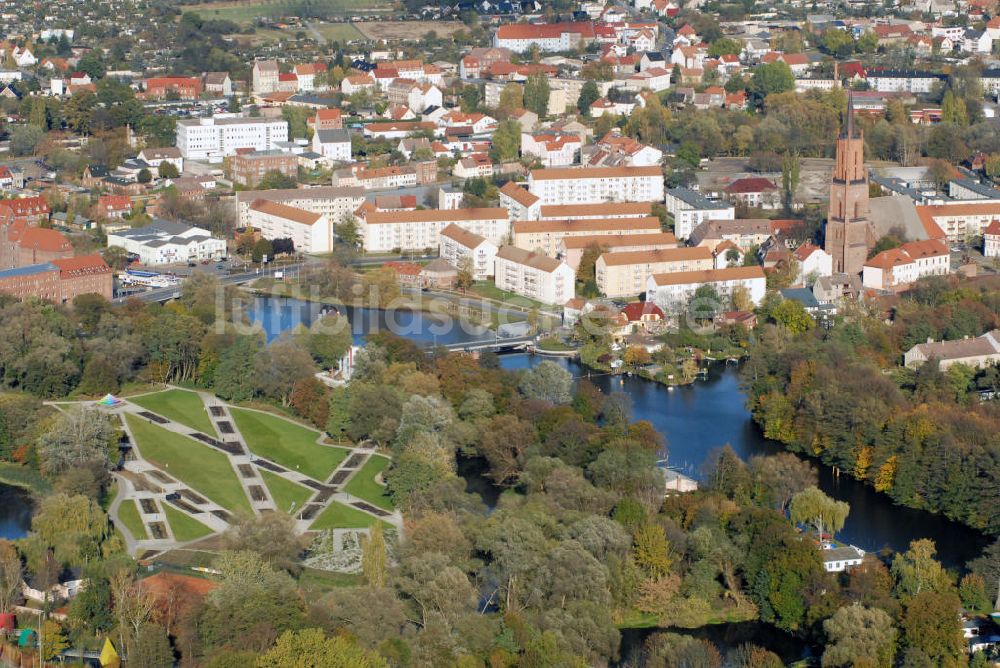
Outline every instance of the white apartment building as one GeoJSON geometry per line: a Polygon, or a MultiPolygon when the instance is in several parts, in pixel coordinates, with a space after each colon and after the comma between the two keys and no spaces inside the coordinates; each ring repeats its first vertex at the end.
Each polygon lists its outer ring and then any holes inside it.
{"type": "Polygon", "coordinates": [[[547,256],[511,246],[503,246],[496,252],[494,273],[495,283],[498,288],[547,304],[563,305],[575,296],[575,274],[571,268],[563,262],[547,256]]]}
{"type": "Polygon", "coordinates": [[[107,247],[120,247],[128,252],[138,255],[140,263],[147,266],[220,259],[226,255],[226,241],[211,236],[207,230],[179,223],[157,219],[144,227],[127,229],[107,233],[107,247]]]}
{"type": "Polygon", "coordinates": [[[880,92],[903,92],[915,94],[927,94],[933,91],[935,84],[946,79],[946,75],[929,72],[898,70],[881,70],[875,69],[868,72],[866,79],[871,89],[880,92]]]}
{"type": "Polygon", "coordinates": [[[354,187],[323,186],[311,188],[241,191],[236,192],[237,213],[240,227],[250,226],[250,206],[256,201],[261,199],[276,202],[299,209],[326,216],[333,226],[339,223],[349,216],[353,216],[355,211],[366,201],[364,188],[354,187]]]}
{"type": "Polygon", "coordinates": [[[949,243],[959,243],[969,241],[972,237],[981,236],[991,222],[1000,218],[1000,202],[989,202],[987,203],[960,203],[952,204],[916,206],[916,211],[931,238],[944,238],[949,243]]]}
{"type": "Polygon", "coordinates": [[[507,210],[512,221],[523,220],[535,220],[540,217],[541,203],[540,199],[513,181],[509,181],[499,191],[500,205],[507,210]]]}
{"type": "Polygon", "coordinates": [[[656,234],[661,232],[660,219],[653,217],[641,218],[587,219],[522,221],[512,223],[513,246],[555,257],[558,251],[559,243],[566,238],[585,236],[608,236],[624,234],[656,234]]]}
{"type": "Polygon", "coordinates": [[[352,144],[350,134],[346,129],[318,129],[314,131],[312,142],[312,150],[327,159],[340,162],[350,162],[352,155],[352,144]]]}
{"type": "Polygon", "coordinates": [[[995,258],[1000,256],[1000,220],[995,220],[983,231],[984,243],[983,253],[985,257],[995,258]]]}
{"type": "Polygon", "coordinates": [[[585,22],[577,23],[529,24],[503,24],[495,32],[493,46],[501,48],[506,48],[516,53],[525,53],[535,47],[544,52],[572,51],[594,37],[593,23],[585,22]]]}
{"type": "Polygon", "coordinates": [[[692,232],[703,222],[707,220],[735,220],[735,206],[728,202],[709,200],[698,192],[685,188],[671,188],[666,191],[664,202],[666,210],[674,218],[674,234],[681,239],[686,239],[690,237],[692,232]]]}
{"type": "Polygon", "coordinates": [[[662,169],[658,166],[642,167],[557,168],[534,170],[529,175],[529,191],[540,198],[543,205],[554,204],[622,202],[662,202],[664,198],[664,183],[662,169]]]}
{"type": "Polygon", "coordinates": [[[450,224],[456,224],[499,245],[506,242],[510,233],[510,223],[506,210],[499,208],[480,208],[474,209],[391,211],[393,212],[370,211],[362,212],[359,217],[359,230],[363,239],[364,249],[369,252],[389,252],[395,250],[419,250],[438,247],[440,232],[450,224]]]}
{"type": "Polygon", "coordinates": [[[898,248],[890,249],[877,254],[865,263],[862,272],[862,282],[865,287],[885,290],[908,285],[926,276],[945,275],[950,272],[950,255],[948,247],[940,240],[925,240],[905,243],[898,248]]]}
{"type": "Polygon", "coordinates": [[[326,216],[267,200],[260,199],[253,202],[249,208],[250,225],[259,230],[263,238],[270,240],[290,238],[296,250],[303,253],[324,253],[332,251],[333,235],[331,222],[326,216]]]}
{"type": "Polygon", "coordinates": [[[537,218],[541,220],[573,220],[596,219],[631,218],[646,218],[652,216],[652,205],[647,202],[619,202],[615,203],[583,204],[570,204],[541,206],[539,214],[537,218]]]}
{"type": "Polygon", "coordinates": [[[219,115],[214,117],[181,120],[176,123],[176,145],[184,159],[220,161],[225,157],[235,156],[237,149],[250,148],[259,151],[275,149],[277,143],[288,141],[288,123],[281,119],[255,118],[219,115]]]}
{"type": "Polygon", "coordinates": [[[712,285],[723,299],[730,299],[734,291],[740,287],[745,288],[753,304],[758,306],[764,298],[766,291],[766,279],[762,266],[752,266],[659,274],[654,274],[648,278],[646,286],[646,299],[658,305],[665,312],[682,314],[697,289],[703,285],[712,285]]]}
{"type": "Polygon", "coordinates": [[[703,247],[682,247],[643,251],[611,252],[602,254],[598,259],[595,266],[595,272],[597,287],[608,298],[632,297],[637,296],[646,289],[646,282],[650,275],[713,269],[715,264],[712,251],[703,247]]]}
{"type": "Polygon", "coordinates": [[[456,224],[450,224],[440,232],[439,256],[457,268],[462,269],[466,262],[474,280],[484,280],[493,275],[496,254],[499,246],[482,236],[468,231],[456,224]]]}

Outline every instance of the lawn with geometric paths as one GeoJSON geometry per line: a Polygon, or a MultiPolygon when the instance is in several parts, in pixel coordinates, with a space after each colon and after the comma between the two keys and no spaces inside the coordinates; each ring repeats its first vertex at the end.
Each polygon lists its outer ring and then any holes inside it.
{"type": "Polygon", "coordinates": [[[157,414],[210,436],[214,436],[215,432],[203,401],[196,392],[179,389],[169,389],[163,391],[132,397],[127,400],[157,414]]]}
{"type": "Polygon", "coordinates": [[[319,481],[327,480],[340,463],[351,453],[349,449],[318,444],[320,432],[282,418],[258,411],[231,407],[230,412],[249,448],[254,454],[269,459],[291,471],[297,471],[319,481]]]}

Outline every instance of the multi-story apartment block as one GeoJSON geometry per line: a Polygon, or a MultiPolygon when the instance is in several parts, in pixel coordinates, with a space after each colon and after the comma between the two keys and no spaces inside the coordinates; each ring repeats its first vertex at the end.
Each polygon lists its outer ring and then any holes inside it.
{"type": "Polygon", "coordinates": [[[529,190],[541,199],[543,205],[554,204],[621,202],[662,202],[664,197],[664,186],[662,169],[658,166],[645,167],[558,168],[534,170],[529,174],[529,190]]]}
{"type": "Polygon", "coordinates": [[[672,188],[666,190],[665,201],[665,209],[674,217],[674,232],[677,237],[683,239],[689,238],[694,230],[703,222],[709,220],[731,220],[735,218],[735,207],[731,203],[708,199],[698,192],[687,188],[672,188]]]}
{"type": "Polygon", "coordinates": [[[235,155],[238,149],[248,148],[260,151],[275,149],[278,142],[288,142],[288,123],[282,119],[250,118],[231,116],[217,116],[213,117],[177,121],[176,129],[176,145],[185,159],[208,160],[216,160],[235,155]]]}
{"type": "Polygon", "coordinates": [[[547,256],[511,246],[503,246],[496,252],[494,275],[495,283],[498,288],[547,304],[563,305],[575,296],[575,274],[571,268],[563,262],[547,256]]]}
{"type": "Polygon", "coordinates": [[[569,237],[596,236],[608,236],[624,234],[656,234],[661,232],[659,218],[647,217],[645,218],[619,218],[605,219],[597,218],[562,220],[517,221],[513,223],[513,245],[522,249],[540,252],[553,257],[557,254],[560,241],[569,237]]]}
{"type": "Polygon", "coordinates": [[[752,303],[759,305],[764,298],[766,291],[766,280],[763,268],[759,266],[751,266],[658,274],[654,274],[647,279],[646,288],[646,300],[654,303],[667,313],[683,313],[698,288],[704,285],[711,285],[723,299],[731,299],[735,291],[739,288],[745,289],[752,303]]]}
{"type": "Polygon", "coordinates": [[[612,298],[637,296],[645,290],[647,278],[652,275],[679,272],[714,269],[714,257],[710,249],[699,247],[682,247],[644,251],[613,252],[601,254],[595,265],[595,276],[598,289],[606,296],[612,298]]]}
{"type": "Polygon", "coordinates": [[[84,294],[98,294],[109,300],[113,298],[113,272],[100,255],[99,254],[67,258],[0,271],[0,293],[8,294],[20,299],[31,297],[50,301],[59,304],[72,302],[75,297],[84,294]]]}
{"type": "Polygon", "coordinates": [[[540,218],[541,200],[518,184],[510,180],[499,191],[500,205],[508,211],[511,221],[526,220],[534,220],[540,218]]]}
{"type": "Polygon", "coordinates": [[[930,238],[946,239],[950,243],[963,243],[974,237],[981,236],[992,221],[1000,219],[1000,202],[989,202],[987,203],[966,203],[917,206],[916,211],[930,238]]]}
{"type": "Polygon", "coordinates": [[[542,24],[506,24],[499,27],[494,36],[494,47],[504,48],[516,53],[525,53],[536,47],[542,51],[556,52],[561,51],[571,51],[585,45],[594,39],[594,24],[588,21],[583,22],[542,24]]]}
{"type": "Polygon", "coordinates": [[[326,216],[272,201],[258,199],[251,204],[249,210],[250,225],[260,231],[262,237],[269,240],[278,239],[291,239],[297,251],[305,253],[324,253],[332,250],[333,236],[331,222],[326,216]]]}
{"type": "Polygon", "coordinates": [[[333,226],[338,224],[355,212],[365,201],[365,190],[359,187],[345,187],[324,186],[311,188],[240,191],[236,193],[237,212],[240,228],[250,225],[250,206],[256,201],[261,199],[276,202],[299,209],[326,216],[333,226]]]}
{"type": "Polygon", "coordinates": [[[298,159],[296,155],[277,150],[257,151],[238,154],[231,159],[230,166],[231,179],[248,187],[253,187],[260,183],[268,172],[276,171],[289,178],[295,179],[297,175],[298,159]]]}
{"type": "Polygon", "coordinates": [[[277,62],[273,60],[255,61],[252,70],[252,83],[253,93],[257,95],[266,95],[277,91],[279,83],[279,68],[277,62]]]}
{"type": "Polygon", "coordinates": [[[677,241],[674,234],[666,232],[648,234],[626,234],[577,236],[565,237],[558,241],[557,250],[557,257],[568,264],[577,272],[583,255],[590,248],[599,248],[601,253],[615,253],[637,251],[650,251],[677,247],[677,241]]]}
{"type": "Polygon", "coordinates": [[[439,246],[439,235],[444,228],[454,223],[469,231],[479,235],[498,245],[506,242],[510,233],[510,223],[506,210],[499,208],[481,208],[475,209],[393,211],[389,212],[375,211],[362,211],[359,217],[360,230],[365,250],[369,252],[387,252],[395,250],[420,250],[439,246]]]}
{"type": "Polygon", "coordinates": [[[494,261],[498,248],[496,244],[482,236],[471,232],[455,224],[450,224],[440,232],[439,255],[460,270],[467,267],[471,273],[474,280],[484,280],[493,275],[494,269],[494,261]]]}

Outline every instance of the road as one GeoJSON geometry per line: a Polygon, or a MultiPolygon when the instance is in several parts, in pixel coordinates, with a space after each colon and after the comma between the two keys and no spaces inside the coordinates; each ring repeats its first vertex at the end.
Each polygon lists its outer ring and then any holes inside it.
{"type": "MultiPolygon", "coordinates": [[[[122,304],[133,298],[145,302],[160,302],[179,297],[182,285],[178,285],[165,288],[159,288],[115,298],[112,303],[122,304]]],[[[219,278],[219,282],[224,285],[237,285],[259,278],[263,275],[256,270],[221,276],[219,278]]],[[[287,265],[270,267],[266,270],[265,275],[276,271],[292,272],[299,271],[306,263],[296,263],[287,265]]]]}

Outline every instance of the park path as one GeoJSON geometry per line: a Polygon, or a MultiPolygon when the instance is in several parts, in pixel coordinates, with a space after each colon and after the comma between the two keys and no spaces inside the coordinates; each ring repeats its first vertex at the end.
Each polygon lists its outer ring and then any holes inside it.
{"type": "MultiPolygon", "coordinates": [[[[316,440],[317,445],[325,447],[336,447],[350,450],[348,456],[334,469],[326,480],[317,480],[298,471],[293,471],[269,459],[253,455],[253,464],[283,478],[314,490],[313,494],[295,514],[299,532],[306,532],[315,519],[334,501],[345,505],[388,523],[398,529],[402,528],[403,520],[399,510],[387,511],[343,490],[352,477],[359,472],[371,457],[376,455],[376,448],[372,445],[359,445],[352,448],[324,443],[324,434],[320,433],[316,440]]],[[[299,426],[303,425],[278,414],[253,408],[241,407],[241,410],[258,412],[299,426]]],[[[241,434],[241,443],[250,451],[241,434]]],[[[220,401],[213,397],[213,401],[220,401]]]]}
{"type": "MultiPolygon", "coordinates": [[[[349,453],[326,480],[318,480],[253,453],[232,416],[231,407],[210,393],[198,392],[215,431],[214,435],[206,434],[123,399],[121,404],[111,408],[93,402],[46,402],[61,411],[77,403],[98,407],[119,420],[132,445],[131,453],[116,476],[120,490],[109,508],[109,514],[124,536],[128,552],[134,555],[150,552],[163,552],[197,543],[205,538],[184,542],[176,540],[164,510],[165,503],[198,521],[217,533],[225,532],[234,520],[231,511],[215,503],[143,457],[125,417],[129,414],[225,454],[255,514],[266,512],[287,512],[292,509],[278,509],[260,473],[261,468],[313,491],[295,515],[298,533],[307,533],[314,521],[335,501],[402,530],[403,518],[398,510],[388,511],[345,491],[346,486],[373,456],[378,456],[374,445],[362,445],[352,448],[326,443],[321,432],[316,439],[317,445],[347,449],[349,453]],[[127,502],[135,503],[147,533],[145,538],[132,535],[119,515],[121,505],[127,502]]],[[[303,425],[278,414],[253,408],[240,408],[261,413],[299,426],[303,425]]],[[[167,385],[164,389],[192,390],[167,385]]]]}

